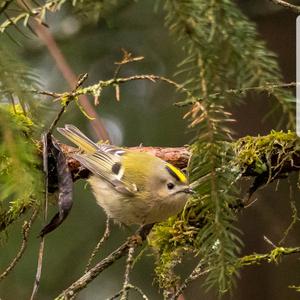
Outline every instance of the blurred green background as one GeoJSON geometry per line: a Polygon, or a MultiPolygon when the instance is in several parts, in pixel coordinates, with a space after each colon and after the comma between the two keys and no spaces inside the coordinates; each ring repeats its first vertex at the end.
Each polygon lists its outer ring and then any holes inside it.
{"type": "MultiPolygon", "coordinates": [[[[93,24],[86,24],[83,17],[75,13],[71,14],[70,7],[66,7],[59,13],[49,17],[48,22],[60,48],[76,74],[89,73],[89,78],[85,84],[92,84],[98,81],[112,78],[116,67],[114,61],[120,61],[122,56],[121,47],[138,56],[144,56],[145,60],[124,66],[121,72],[122,77],[137,74],[154,74],[172,78],[177,64],[183,57],[182,51],[170,36],[168,31],[164,26],[164,13],[159,7],[155,12],[152,0],[145,0],[136,2],[128,1],[114,9],[103,19],[93,24]]],[[[186,110],[172,106],[182,97],[173,88],[163,83],[154,83],[147,81],[139,81],[121,85],[121,102],[116,102],[114,89],[104,90],[99,107],[95,108],[104,122],[113,143],[117,145],[134,146],[142,144],[146,146],[179,146],[188,144],[194,135],[186,128],[187,122],[181,118],[186,110]]],[[[89,188],[83,180],[75,183],[74,196],[74,206],[67,220],[58,229],[47,236],[42,277],[37,299],[52,299],[82,274],[91,252],[104,230],[105,216],[101,208],[97,206],[89,188]]],[[[297,173],[289,178],[295,188],[292,192],[284,179],[275,194],[276,182],[255,195],[259,200],[240,215],[240,226],[243,231],[244,248],[243,253],[271,251],[271,246],[263,240],[264,234],[276,244],[291,221],[290,194],[299,199],[299,193],[296,188],[297,173]]],[[[257,24],[259,32],[271,50],[278,54],[285,82],[295,81],[295,16],[289,12],[275,7],[267,1],[249,1],[239,1],[244,12],[257,24]]],[[[282,263],[249,267],[243,269],[231,299],[279,299],[299,299],[299,294],[287,287],[291,284],[299,285],[300,271],[299,262],[294,255],[283,259],[282,263]]],[[[41,216],[33,227],[28,247],[22,260],[8,277],[0,283],[0,300],[29,299],[34,280],[39,243],[37,235],[43,224],[41,216]]],[[[249,95],[247,103],[231,109],[237,121],[234,125],[236,138],[246,135],[266,134],[276,126],[277,115],[263,121],[262,120],[274,104],[262,95],[249,95]]],[[[30,65],[39,72],[45,90],[61,92],[70,90],[44,45],[34,36],[25,40],[19,36],[24,46],[17,49],[30,65]]],[[[124,269],[124,258],[104,272],[83,291],[79,294],[78,299],[105,299],[121,289],[124,269]]],[[[163,299],[154,280],[154,259],[147,249],[141,259],[137,261],[131,276],[132,282],[141,288],[150,299],[163,299]]],[[[0,270],[4,269],[14,256],[21,241],[21,220],[8,230],[8,239],[1,248],[0,270]]],[[[59,124],[73,123],[88,135],[96,139],[90,123],[72,103],[59,124]]],[[[112,229],[112,235],[101,250],[97,258],[103,257],[125,240],[135,229],[124,228],[114,225],[112,229]]],[[[184,292],[184,299],[218,299],[213,292],[205,293],[201,286],[201,280],[197,280],[184,292]]],[[[299,241],[300,228],[297,223],[285,242],[290,246],[296,246],[299,241]]],[[[57,106],[50,100],[43,117],[47,125],[53,119],[57,106]]],[[[193,267],[193,257],[187,257],[178,271],[186,276],[193,267]]],[[[55,214],[57,207],[51,206],[49,212],[49,218],[55,214]]],[[[141,299],[134,292],[130,292],[130,299],[141,299]]],[[[65,141],[56,132],[56,138],[65,141]]],[[[18,32],[14,31],[14,35],[18,36],[18,32]]],[[[12,43],[8,38],[6,43],[12,43]]]]}

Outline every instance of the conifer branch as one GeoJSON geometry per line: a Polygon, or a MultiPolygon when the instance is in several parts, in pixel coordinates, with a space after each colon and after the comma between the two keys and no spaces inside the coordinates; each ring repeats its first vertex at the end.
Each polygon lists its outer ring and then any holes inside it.
{"type": "MultiPolygon", "coordinates": [[[[263,161],[266,162],[266,157],[268,157],[270,164],[270,168],[273,168],[272,173],[273,179],[284,178],[282,177],[293,171],[299,171],[300,167],[300,148],[299,141],[295,133],[291,133],[273,132],[269,135],[263,136],[242,138],[232,143],[227,143],[228,147],[235,148],[236,158],[238,161],[238,167],[242,172],[241,176],[248,177],[253,177],[260,176],[264,173],[269,176],[269,170],[265,169],[259,169],[258,167],[263,161]],[[268,152],[264,152],[266,148],[260,149],[255,147],[256,155],[252,152],[253,156],[245,156],[247,151],[254,151],[255,143],[264,145],[264,143],[272,144],[272,140],[275,144],[269,147],[268,152]]],[[[141,146],[139,147],[133,147],[125,148],[131,151],[146,152],[150,153],[172,164],[177,167],[182,169],[186,168],[193,152],[190,147],[147,147],[141,146]]],[[[69,155],[79,150],[71,146],[64,144],[60,144],[60,147],[67,157],[68,164],[74,179],[74,180],[86,178],[89,173],[85,168],[81,166],[79,162],[69,156],[69,155]]]]}
{"type": "MultiPolygon", "coordinates": [[[[236,141],[231,146],[236,148],[236,152],[239,153],[240,158],[238,158],[239,164],[239,168],[243,170],[241,176],[248,177],[255,177],[260,176],[264,173],[267,178],[269,178],[269,171],[265,168],[265,174],[258,166],[264,161],[266,156],[270,158],[271,166],[273,171],[272,176],[273,180],[279,178],[285,178],[289,173],[300,170],[300,149],[298,144],[299,142],[296,134],[290,133],[280,133],[277,136],[273,131],[273,136],[269,135],[262,137],[248,137],[250,140],[248,144],[244,138],[236,141]],[[290,142],[283,147],[276,144],[268,149],[268,153],[263,154],[266,149],[261,149],[260,155],[254,156],[244,157],[244,161],[242,158],[247,151],[243,152],[242,150],[254,144],[259,139],[261,140],[261,144],[272,144],[272,141],[280,141],[280,138],[290,142]],[[264,138],[267,142],[262,142],[264,138]]],[[[191,148],[187,146],[188,147],[131,147],[126,149],[133,151],[148,152],[168,162],[181,169],[186,168],[191,156],[191,148]]],[[[84,179],[88,177],[89,171],[81,166],[79,162],[69,156],[70,154],[79,151],[75,148],[65,144],[59,144],[63,152],[67,157],[68,165],[72,174],[73,180],[84,179]]],[[[3,215],[0,219],[0,231],[3,230],[15,220],[10,220],[9,212],[7,216],[3,215]]],[[[20,215],[27,211],[32,206],[29,204],[23,208],[20,215]]]]}
{"type": "Polygon", "coordinates": [[[297,14],[300,14],[300,6],[294,5],[289,3],[289,2],[281,0],[268,0],[271,2],[277,5],[287,9],[297,14]]]}
{"type": "MultiPolygon", "coordinates": [[[[241,268],[253,265],[258,265],[265,262],[270,263],[276,263],[280,262],[280,259],[284,256],[295,254],[300,254],[300,247],[276,247],[271,251],[267,253],[261,254],[257,254],[257,253],[249,255],[244,256],[238,259],[236,265],[237,268],[241,268]]],[[[188,287],[190,283],[202,276],[206,275],[211,271],[209,267],[205,268],[203,261],[200,261],[187,278],[183,282],[176,292],[169,300],[176,300],[184,290],[188,287]]]]}
{"type": "Polygon", "coordinates": [[[257,264],[259,264],[263,262],[268,262],[268,263],[272,262],[277,263],[279,262],[281,257],[283,256],[300,253],[300,247],[275,247],[271,252],[262,254],[253,254],[245,256],[239,259],[237,263],[238,267],[242,267],[257,264]]]}

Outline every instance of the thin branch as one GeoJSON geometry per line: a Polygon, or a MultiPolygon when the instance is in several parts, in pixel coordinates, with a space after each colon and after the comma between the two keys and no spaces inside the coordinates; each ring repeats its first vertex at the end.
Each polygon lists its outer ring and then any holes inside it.
{"type": "Polygon", "coordinates": [[[37,268],[34,285],[30,299],[31,300],[35,299],[37,292],[39,287],[42,270],[43,258],[44,250],[44,246],[45,242],[44,235],[41,239],[39,251],[37,268]]]}
{"type": "Polygon", "coordinates": [[[284,7],[284,8],[289,10],[297,14],[299,14],[300,12],[300,6],[298,6],[291,4],[288,2],[281,0],[268,0],[271,2],[282,7],[284,7]]]}
{"type": "MultiPolygon", "coordinates": [[[[184,86],[179,84],[172,80],[165,77],[151,74],[143,74],[122,78],[113,78],[109,80],[104,81],[100,81],[96,84],[83,88],[78,88],[74,91],[70,92],[59,93],[55,93],[47,91],[43,91],[31,90],[32,93],[51,96],[57,100],[62,98],[67,99],[74,99],[79,97],[79,99],[88,99],[86,98],[80,98],[89,94],[94,97],[95,106],[99,103],[99,98],[103,89],[111,86],[115,87],[116,94],[116,98],[119,102],[120,98],[120,91],[119,84],[126,83],[131,81],[142,80],[148,80],[152,82],[156,82],[157,80],[165,82],[173,86],[178,90],[187,94],[194,101],[198,101],[184,86]]],[[[97,122],[97,126],[102,129],[101,124],[98,124],[100,119],[97,121],[97,115],[89,102],[84,100],[81,104],[83,105],[84,110],[86,110],[88,116],[89,116],[97,122]]],[[[106,140],[110,141],[108,134],[102,132],[100,136],[102,140],[106,140]]],[[[139,57],[137,58],[132,58],[125,60],[126,62],[135,61],[143,58],[139,57]]],[[[68,71],[66,75],[71,71],[66,68],[68,67],[61,62],[59,65],[63,65],[65,72],[68,71]]],[[[62,54],[55,52],[58,57],[59,61],[63,60],[62,54]]],[[[66,108],[62,108],[60,112],[62,114],[65,109],[66,108]]],[[[115,74],[116,76],[119,72],[118,68],[115,74]]],[[[121,66],[121,63],[118,64],[121,66]]]]}
{"type": "Polygon", "coordinates": [[[238,267],[242,267],[257,264],[259,264],[263,262],[269,262],[267,263],[273,262],[278,263],[279,259],[283,256],[300,253],[300,247],[295,247],[291,248],[287,247],[276,247],[276,248],[271,251],[271,252],[263,254],[253,254],[240,258],[237,264],[238,267]]]}
{"type": "Polygon", "coordinates": [[[298,215],[298,210],[297,208],[295,199],[293,197],[293,188],[291,183],[290,180],[288,180],[289,184],[289,193],[291,212],[291,219],[292,219],[289,225],[285,231],[284,230],[283,236],[279,242],[278,241],[278,245],[282,245],[284,243],[290,232],[294,227],[296,224],[296,223],[300,221],[300,219],[298,215]]]}
{"type": "Polygon", "coordinates": [[[143,226],[137,231],[135,235],[132,236],[124,243],[118,248],[97,264],[80,278],[73,283],[59,295],[56,299],[74,299],[77,294],[83,289],[92,281],[103,271],[111,265],[122,257],[126,255],[131,247],[136,248],[141,245],[148,235],[152,228],[154,224],[149,224],[143,226]]]}
{"type": "Polygon", "coordinates": [[[205,275],[211,271],[208,269],[206,269],[202,271],[203,262],[201,261],[200,261],[191,273],[184,281],[181,286],[177,289],[175,294],[169,299],[171,300],[175,300],[182,295],[183,291],[187,288],[189,283],[204,275],[205,275]]]}
{"type": "MultiPolygon", "coordinates": [[[[248,87],[237,89],[229,89],[225,91],[225,93],[232,94],[238,94],[251,91],[258,91],[256,92],[263,91],[272,91],[273,89],[282,88],[288,89],[289,88],[293,88],[297,86],[297,83],[295,82],[292,82],[288,83],[284,83],[276,84],[268,83],[264,85],[258,86],[248,87]]],[[[219,94],[215,94],[213,95],[217,95],[219,94]]]]}
{"type": "MultiPolygon", "coordinates": [[[[273,172],[271,175],[272,180],[286,176],[287,173],[300,170],[300,150],[296,144],[292,147],[291,147],[283,153],[274,146],[274,149],[270,149],[270,162],[273,164],[269,166],[271,169],[265,172],[273,172]],[[279,163],[281,159],[283,163],[279,163]]],[[[191,153],[188,147],[175,147],[173,148],[169,147],[165,148],[161,147],[130,147],[126,149],[131,151],[146,152],[150,153],[182,169],[187,167],[187,166],[191,153]]],[[[82,178],[86,178],[89,173],[76,160],[68,156],[68,154],[79,151],[72,147],[65,145],[61,145],[62,151],[66,154],[69,167],[73,175],[75,180],[82,178]]],[[[249,166],[246,162],[241,161],[239,166],[241,170],[244,170],[241,176],[248,177],[254,177],[262,175],[261,170],[257,170],[256,165],[254,160],[249,166]]],[[[257,157],[258,161],[264,160],[264,157],[257,157]]]]}
{"type": "MultiPolygon", "coordinates": [[[[48,209],[48,191],[49,185],[48,164],[48,141],[49,133],[44,133],[42,139],[43,137],[43,161],[44,183],[44,191],[45,195],[44,202],[44,219],[45,225],[47,221],[48,209]]],[[[37,268],[34,285],[30,299],[30,300],[34,299],[37,293],[39,286],[41,276],[43,260],[44,249],[45,239],[42,235],[40,243],[38,259],[37,268]]]]}
{"type": "Polygon", "coordinates": [[[87,273],[91,266],[92,261],[99,250],[106,240],[109,238],[110,234],[110,220],[108,216],[106,220],[106,225],[104,233],[100,240],[94,249],[89,259],[85,269],[85,273],[87,273]]]}
{"type": "Polygon", "coordinates": [[[144,58],[143,56],[135,57],[129,52],[122,48],[123,56],[121,61],[120,62],[116,62],[114,63],[118,66],[117,67],[114,73],[114,78],[116,79],[118,77],[121,70],[121,67],[126,64],[133,62],[135,62],[143,60],[144,58]]]}
{"type": "Polygon", "coordinates": [[[26,249],[30,231],[32,224],[37,216],[38,210],[39,209],[35,208],[32,215],[28,221],[26,220],[23,225],[22,228],[23,239],[22,242],[20,249],[17,254],[3,273],[0,274],[0,281],[4,279],[9,273],[9,272],[13,270],[13,269],[21,258],[24,253],[26,249]]]}
{"type": "Polygon", "coordinates": [[[76,97],[89,94],[93,95],[97,92],[101,92],[103,88],[133,81],[146,80],[150,81],[154,83],[158,81],[165,82],[175,87],[180,91],[186,93],[191,96],[193,95],[186,89],[181,85],[174,81],[165,77],[151,74],[139,74],[141,75],[136,75],[125,77],[113,78],[105,81],[101,80],[97,83],[93,85],[76,90],[76,92],[72,92],[56,93],[45,91],[31,90],[31,92],[38,94],[47,95],[55,98],[64,97],[76,97]]]}
{"type": "MultiPolygon", "coordinates": [[[[191,154],[188,147],[173,147],[175,148],[169,147],[144,147],[133,147],[125,148],[131,151],[144,152],[151,153],[151,154],[160,158],[168,162],[181,169],[186,168],[191,154]]],[[[75,152],[79,150],[78,149],[64,144],[60,144],[61,149],[67,157],[68,167],[69,165],[70,170],[73,175],[74,180],[85,178],[89,175],[89,171],[80,165],[81,164],[69,155],[75,152]]]]}
{"type": "MultiPolygon", "coordinates": [[[[283,256],[300,253],[300,247],[287,248],[281,247],[275,247],[271,252],[263,254],[253,254],[239,258],[236,264],[236,267],[239,268],[252,265],[259,264],[263,262],[274,263],[278,263],[281,257],[283,256]]],[[[178,298],[191,282],[204,275],[208,274],[212,269],[207,268],[202,271],[203,261],[200,261],[188,277],[184,281],[173,296],[169,300],[175,300],[178,298]]]]}
{"type": "MultiPolygon", "coordinates": [[[[258,86],[246,87],[238,89],[230,89],[220,92],[209,94],[204,97],[207,98],[216,98],[216,97],[228,94],[235,95],[242,95],[251,92],[267,92],[271,94],[275,89],[279,89],[283,88],[286,89],[293,88],[297,86],[297,82],[288,82],[290,83],[269,84],[267,83],[263,85],[258,86]]],[[[196,102],[201,101],[204,99],[194,98],[196,97],[191,97],[191,99],[188,99],[184,101],[175,104],[178,106],[184,106],[193,104],[196,102]]]]}
{"type": "MultiPolygon", "coordinates": [[[[145,295],[141,289],[133,285],[129,284],[126,286],[126,290],[128,290],[132,289],[136,291],[142,298],[142,299],[147,300],[149,300],[149,298],[145,295]]],[[[106,299],[107,300],[113,300],[119,298],[122,293],[123,289],[121,290],[111,297],[106,299]]]]}
{"type": "MultiPolygon", "coordinates": [[[[175,105],[180,107],[190,105],[197,103],[197,107],[207,115],[207,112],[205,106],[201,104],[204,99],[196,97],[191,92],[182,85],[168,78],[161,76],[150,74],[141,74],[128,77],[118,78],[115,77],[109,80],[104,81],[102,80],[95,84],[81,89],[77,89],[75,93],[63,92],[65,93],[56,93],[45,91],[31,90],[32,94],[33,93],[50,96],[56,99],[63,97],[72,98],[81,96],[89,94],[94,97],[95,106],[99,103],[99,98],[102,92],[103,88],[106,88],[112,86],[116,89],[116,99],[119,100],[119,84],[126,83],[133,81],[140,80],[148,80],[155,83],[155,82],[160,81],[167,83],[175,87],[178,91],[186,94],[187,100],[175,103],[175,105]]],[[[243,95],[249,92],[255,91],[258,92],[266,92],[272,94],[275,89],[284,88],[293,88],[297,86],[297,82],[289,82],[291,83],[269,84],[265,84],[265,85],[249,87],[237,89],[229,89],[225,91],[211,94],[207,95],[206,98],[214,98],[226,94],[239,95],[243,95]]],[[[184,116],[186,117],[192,112],[189,112],[184,116]]]]}
{"type": "MultiPolygon", "coordinates": [[[[152,74],[142,74],[125,77],[113,78],[105,81],[101,80],[97,83],[81,89],[79,89],[74,93],[65,92],[63,93],[58,93],[46,91],[32,90],[30,92],[38,94],[50,96],[54,98],[65,97],[74,97],[89,94],[93,95],[96,91],[100,91],[104,88],[118,84],[127,83],[133,81],[144,80],[148,80],[154,83],[161,81],[169,84],[175,87],[179,91],[184,93],[191,99],[181,102],[175,104],[178,106],[182,106],[189,105],[202,100],[202,98],[198,98],[194,96],[191,92],[182,85],[170,79],[165,77],[152,74]]],[[[266,91],[270,93],[275,89],[282,88],[293,88],[297,86],[297,82],[288,82],[290,83],[274,84],[268,84],[257,86],[243,88],[237,89],[229,89],[222,92],[215,93],[206,95],[206,97],[215,97],[220,96],[226,94],[236,94],[234,95],[242,94],[253,91],[260,92],[266,91]]]]}
{"type": "Polygon", "coordinates": [[[23,26],[31,28],[28,21],[35,21],[46,26],[45,21],[48,12],[54,13],[56,11],[60,9],[63,4],[68,2],[65,0],[60,0],[46,1],[45,5],[41,5],[35,1],[31,1],[37,6],[30,8],[29,6],[29,2],[26,3],[22,0],[23,1],[6,0],[3,5],[0,9],[0,14],[7,9],[8,5],[15,2],[19,9],[13,9],[14,12],[15,10],[18,14],[8,21],[7,20],[0,24],[0,31],[5,32],[9,26],[13,25],[17,25],[23,20],[23,26]]]}
{"type": "Polygon", "coordinates": [[[66,102],[66,104],[61,107],[55,118],[51,124],[49,128],[49,133],[52,133],[54,129],[64,112],[65,112],[67,107],[70,102],[68,102],[70,101],[66,102]]]}
{"type": "Polygon", "coordinates": [[[268,237],[264,235],[263,237],[264,241],[272,247],[275,248],[277,247],[268,237]]]}
{"type": "MultiPolygon", "coordinates": [[[[72,98],[66,100],[64,104],[62,104],[62,106],[60,110],[55,118],[49,128],[48,132],[50,135],[57,124],[63,114],[66,110],[66,109],[69,104],[71,100],[70,99],[72,98]]],[[[83,83],[87,78],[87,74],[80,75],[77,81],[76,85],[74,89],[71,93],[72,94],[79,88],[80,88],[83,83]]],[[[63,96],[57,98],[59,98],[59,99],[63,96]]]]}
{"type": "Polygon", "coordinates": [[[128,291],[127,287],[129,284],[130,279],[129,278],[130,272],[132,268],[133,260],[133,256],[135,248],[136,247],[131,246],[128,250],[128,254],[126,262],[126,267],[125,271],[124,278],[123,286],[120,300],[127,300],[128,298],[128,291]]]}
{"type": "MultiPolygon", "coordinates": [[[[268,150],[269,152],[268,156],[270,163],[267,167],[271,167],[274,174],[271,174],[271,178],[276,179],[273,175],[275,175],[279,178],[285,178],[289,173],[300,170],[300,150],[298,140],[295,133],[294,136],[294,144],[289,147],[281,152],[279,147],[275,145],[273,148],[268,150]]],[[[148,152],[182,169],[186,168],[192,152],[188,146],[186,147],[139,147],[133,147],[127,148],[128,150],[144,152],[148,152]]],[[[67,158],[67,162],[71,172],[74,181],[78,179],[83,179],[88,177],[89,171],[81,166],[79,162],[72,158],[68,155],[79,150],[66,144],[60,144],[60,147],[67,158]]],[[[260,165],[265,159],[264,154],[261,153],[262,157],[252,157],[252,163],[249,165],[241,160],[239,168],[243,171],[241,176],[246,177],[255,177],[262,175],[261,170],[256,168],[256,160],[260,165]]],[[[8,212],[7,215],[0,218],[3,220],[0,224],[0,231],[5,230],[16,218],[12,219],[8,212]]],[[[287,140],[292,133],[286,133],[288,134],[281,133],[287,140]]],[[[23,213],[30,207],[24,207],[23,213]]],[[[241,148],[244,144],[247,148],[247,143],[243,142],[241,148]]],[[[268,135],[264,137],[256,137],[259,138],[269,137],[268,135]]],[[[277,139],[276,135],[273,139],[277,139]]],[[[271,143],[270,138],[268,143],[271,143]]],[[[238,143],[239,140],[233,143],[238,143]]],[[[40,150],[43,147],[39,146],[40,150]]],[[[245,141],[242,138],[241,141],[245,141]]],[[[250,143],[255,143],[254,141],[250,143]]]]}

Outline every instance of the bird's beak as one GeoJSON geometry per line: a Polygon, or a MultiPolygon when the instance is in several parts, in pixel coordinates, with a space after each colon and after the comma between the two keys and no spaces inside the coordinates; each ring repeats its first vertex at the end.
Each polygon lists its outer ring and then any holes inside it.
{"type": "Polygon", "coordinates": [[[189,187],[182,190],[182,191],[187,194],[195,194],[195,191],[191,188],[189,187]]]}

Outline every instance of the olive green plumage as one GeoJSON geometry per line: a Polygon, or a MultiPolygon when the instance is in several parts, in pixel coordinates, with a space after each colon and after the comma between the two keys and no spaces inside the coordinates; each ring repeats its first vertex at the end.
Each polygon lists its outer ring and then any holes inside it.
{"type": "Polygon", "coordinates": [[[72,125],[66,125],[65,128],[58,128],[58,131],[74,143],[81,149],[81,153],[71,155],[85,167],[90,170],[92,174],[88,180],[92,188],[98,204],[103,208],[108,216],[116,221],[127,225],[134,224],[148,224],[161,221],[172,215],[176,214],[182,210],[188,198],[188,194],[192,192],[189,187],[187,178],[181,171],[168,163],[148,153],[131,151],[105,144],[99,144],[95,143],[85,136],[79,129],[72,125]]]}

